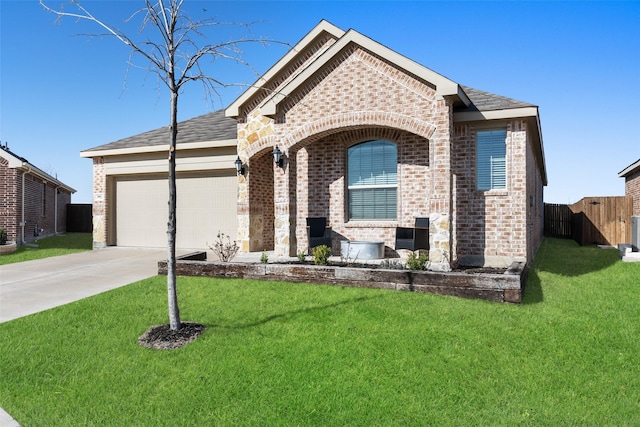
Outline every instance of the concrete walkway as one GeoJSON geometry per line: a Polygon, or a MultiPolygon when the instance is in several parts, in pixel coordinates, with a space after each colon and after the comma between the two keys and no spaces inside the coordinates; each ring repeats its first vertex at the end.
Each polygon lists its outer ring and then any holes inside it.
{"type": "MultiPolygon", "coordinates": [[[[157,274],[157,262],[166,258],[166,249],[148,249],[109,247],[109,248],[38,260],[0,266],[0,323],[15,319],[62,305],[126,285],[157,274]]],[[[10,415],[0,408],[0,427],[15,427],[20,426],[10,415]]]]}

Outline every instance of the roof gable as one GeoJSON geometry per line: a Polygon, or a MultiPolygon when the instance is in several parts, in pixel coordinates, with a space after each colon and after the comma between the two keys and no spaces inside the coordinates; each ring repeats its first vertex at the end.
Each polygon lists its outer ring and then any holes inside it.
{"type": "Polygon", "coordinates": [[[9,150],[8,146],[4,146],[0,145],[0,157],[5,159],[8,163],[8,168],[17,168],[28,162],[25,158],[18,156],[14,153],[9,150]]]}
{"type": "MultiPolygon", "coordinates": [[[[312,77],[352,42],[402,69],[434,85],[438,96],[452,96],[465,105],[469,105],[469,99],[459,85],[451,80],[401,55],[352,29],[340,36],[338,40],[312,62],[303,69],[292,79],[276,91],[272,92],[263,102],[260,107],[261,113],[265,115],[275,115],[279,104],[312,77]]],[[[227,116],[237,117],[240,113],[240,108],[259,88],[250,88],[251,95],[239,97],[226,111],[227,116]]],[[[311,33],[317,32],[326,26],[335,27],[323,20],[311,33]]],[[[302,44],[306,38],[295,46],[295,50],[303,50],[307,46],[302,44]]],[[[282,68],[286,65],[282,59],[278,64],[278,68],[282,68]]],[[[336,30],[335,34],[339,34],[336,30]]]]}
{"type": "Polygon", "coordinates": [[[639,159],[621,171],[618,175],[620,177],[625,177],[634,173],[640,171],[640,159],[639,159]]]}
{"type": "Polygon", "coordinates": [[[240,108],[245,104],[287,68],[290,64],[295,63],[304,52],[319,39],[323,37],[328,37],[337,40],[341,38],[345,32],[339,28],[325,20],[323,20],[315,27],[293,47],[277,62],[239,97],[226,108],[226,115],[230,117],[236,117],[240,115],[240,108]]]}

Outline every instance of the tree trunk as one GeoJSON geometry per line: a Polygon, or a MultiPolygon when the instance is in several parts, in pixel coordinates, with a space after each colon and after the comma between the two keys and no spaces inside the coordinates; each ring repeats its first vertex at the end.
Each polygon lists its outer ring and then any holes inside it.
{"type": "Polygon", "coordinates": [[[176,179],[176,160],[177,124],[178,90],[175,86],[171,88],[171,120],[169,158],[169,174],[168,178],[169,186],[169,200],[168,241],[167,278],[168,304],[170,327],[171,330],[176,331],[181,328],[181,323],[178,305],[176,280],[176,235],[177,223],[176,218],[177,202],[176,179]]]}

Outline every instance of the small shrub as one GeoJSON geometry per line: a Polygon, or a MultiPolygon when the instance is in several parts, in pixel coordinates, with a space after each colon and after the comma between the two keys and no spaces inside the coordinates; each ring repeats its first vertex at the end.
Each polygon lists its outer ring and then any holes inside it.
{"type": "Polygon", "coordinates": [[[380,268],[383,269],[390,269],[403,270],[407,267],[402,262],[394,260],[386,259],[380,263],[380,268]]]}
{"type": "Polygon", "coordinates": [[[268,255],[266,251],[263,251],[260,259],[261,263],[265,264],[268,263],[268,255]]]}
{"type": "Polygon", "coordinates": [[[312,249],[314,260],[315,265],[321,265],[325,266],[329,264],[329,260],[328,259],[331,254],[331,250],[328,246],[324,245],[320,245],[312,249]]]}
{"type": "Polygon", "coordinates": [[[0,245],[5,245],[7,242],[7,234],[5,229],[4,228],[0,228],[0,245]]]}
{"type": "Polygon", "coordinates": [[[297,255],[297,259],[301,262],[304,262],[306,258],[306,256],[305,252],[301,250],[302,251],[298,251],[297,255]]]}
{"type": "Polygon", "coordinates": [[[207,246],[217,255],[220,260],[224,262],[228,262],[232,260],[238,252],[239,248],[238,244],[235,240],[231,241],[231,237],[221,232],[217,233],[217,239],[213,246],[207,243],[207,246]]]}
{"type": "Polygon", "coordinates": [[[425,270],[428,259],[428,256],[425,254],[421,254],[417,255],[414,251],[409,257],[407,261],[407,267],[411,270],[425,270]]]}

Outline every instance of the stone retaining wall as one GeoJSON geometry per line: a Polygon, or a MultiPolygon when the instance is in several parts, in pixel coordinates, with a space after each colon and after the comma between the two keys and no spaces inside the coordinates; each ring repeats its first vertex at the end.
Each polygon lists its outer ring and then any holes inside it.
{"type": "MultiPolygon", "coordinates": [[[[521,303],[528,269],[524,263],[515,263],[503,274],[474,273],[371,269],[357,267],[321,266],[298,264],[269,264],[197,261],[178,259],[176,269],[178,276],[198,276],[254,279],[362,287],[430,293],[501,302],[521,303]]],[[[159,261],[158,274],[167,275],[166,261],[159,261]]]]}

